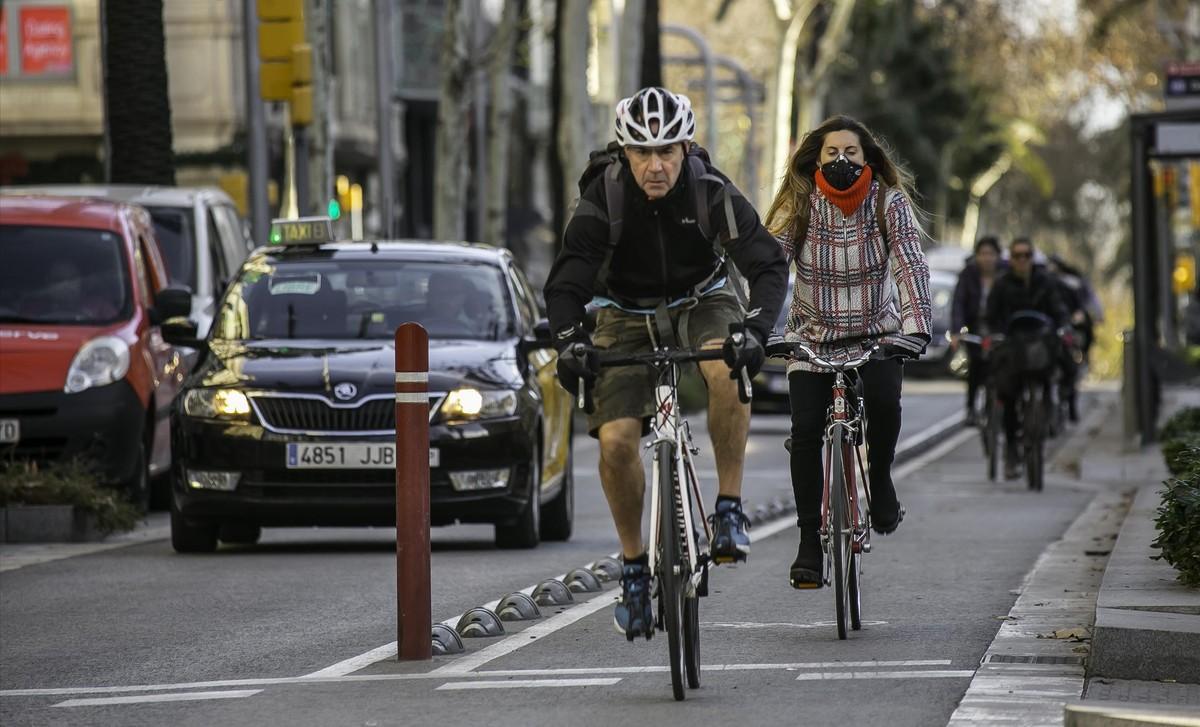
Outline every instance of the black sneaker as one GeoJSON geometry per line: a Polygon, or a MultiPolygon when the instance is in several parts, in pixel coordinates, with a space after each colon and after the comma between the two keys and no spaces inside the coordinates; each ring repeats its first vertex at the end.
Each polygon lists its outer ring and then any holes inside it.
{"type": "Polygon", "coordinates": [[[881,535],[887,535],[893,533],[897,529],[904,518],[906,511],[902,504],[897,503],[897,510],[894,519],[888,521],[884,521],[880,519],[872,518],[872,529],[877,533],[881,535]]]}
{"type": "Polygon", "coordinates": [[[712,560],[717,563],[731,563],[745,561],[750,550],[750,541],[747,531],[750,525],[749,519],[744,515],[740,502],[733,500],[720,500],[716,506],[716,510],[708,519],[714,531],[710,551],[712,560]]]}
{"type": "Polygon", "coordinates": [[[614,613],[614,624],[618,632],[623,633],[631,643],[637,636],[644,636],[647,640],[651,639],[654,630],[653,611],[651,597],[651,576],[648,566],[637,563],[624,564],[620,581],[622,592],[614,613]]]}
{"type": "Polygon", "coordinates": [[[800,540],[797,555],[790,568],[789,579],[791,586],[796,589],[814,589],[821,588],[823,584],[822,572],[823,556],[817,521],[813,521],[810,525],[800,525],[800,540]]]}

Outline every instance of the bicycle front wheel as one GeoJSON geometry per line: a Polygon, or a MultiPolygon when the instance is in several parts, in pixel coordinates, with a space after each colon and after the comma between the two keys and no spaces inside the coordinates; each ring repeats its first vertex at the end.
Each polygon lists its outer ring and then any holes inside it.
{"type": "Polygon", "coordinates": [[[681,538],[674,445],[668,442],[661,442],[656,446],[655,457],[659,481],[659,533],[658,586],[659,609],[663,628],[667,632],[670,670],[673,694],[676,701],[682,701],[685,697],[686,664],[683,645],[684,624],[685,558],[681,538]]]}
{"type": "Polygon", "coordinates": [[[847,441],[843,426],[835,425],[830,442],[829,497],[832,526],[830,532],[830,555],[833,559],[834,587],[838,635],[839,639],[847,639],[850,611],[850,578],[852,538],[846,470],[848,464],[843,454],[847,441]]]}
{"type": "MultiPolygon", "coordinates": [[[[683,619],[684,649],[686,679],[688,688],[695,689],[700,687],[701,680],[700,655],[699,598],[697,590],[691,586],[691,574],[689,569],[689,578],[684,581],[686,587],[683,598],[683,619]]],[[[684,466],[682,474],[683,481],[680,490],[690,494],[686,501],[690,504],[698,489],[693,479],[693,469],[684,466]]],[[[695,537],[684,529],[681,536],[689,549],[698,547],[695,537]]],[[[691,513],[693,525],[696,521],[696,510],[692,508],[691,513]]],[[[681,497],[678,501],[682,504],[685,500],[681,497]]]]}
{"type": "Polygon", "coordinates": [[[1044,466],[1044,458],[1046,401],[1039,382],[1027,388],[1025,400],[1026,404],[1023,418],[1025,461],[1028,486],[1030,490],[1041,491],[1043,486],[1044,466]]]}

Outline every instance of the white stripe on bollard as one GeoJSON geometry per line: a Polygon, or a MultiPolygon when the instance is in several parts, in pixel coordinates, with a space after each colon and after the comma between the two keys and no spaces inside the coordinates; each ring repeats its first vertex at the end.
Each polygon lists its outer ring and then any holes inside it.
{"type": "Polygon", "coordinates": [[[428,383],[428,372],[395,372],[395,383],[428,383]]]}
{"type": "Polygon", "coordinates": [[[395,397],[396,403],[428,403],[428,393],[396,393],[395,397]]]}

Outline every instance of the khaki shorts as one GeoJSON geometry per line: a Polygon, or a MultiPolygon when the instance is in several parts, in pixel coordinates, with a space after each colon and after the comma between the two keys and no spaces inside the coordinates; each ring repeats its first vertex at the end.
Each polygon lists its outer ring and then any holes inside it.
{"type": "MultiPolygon", "coordinates": [[[[655,371],[646,365],[602,368],[593,391],[595,411],[588,416],[588,431],[594,438],[603,423],[623,418],[640,418],[643,422],[643,433],[648,432],[649,422],[654,410],[654,388],[657,383],[655,371]]],[[[680,345],[689,348],[698,348],[708,341],[723,340],[729,336],[729,323],[740,323],[745,315],[734,291],[727,286],[702,297],[696,305],[686,311],[686,339],[682,340],[681,320],[685,313],[683,306],[670,309],[670,317],[680,345]]],[[[600,308],[593,338],[594,345],[601,350],[617,353],[647,352],[652,349],[651,329],[658,336],[653,316],[631,313],[615,308],[600,308]]]]}

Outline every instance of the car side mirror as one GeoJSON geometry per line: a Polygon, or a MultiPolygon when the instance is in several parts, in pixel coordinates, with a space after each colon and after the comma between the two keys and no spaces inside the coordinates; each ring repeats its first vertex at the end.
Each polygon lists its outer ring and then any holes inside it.
{"type": "Polygon", "coordinates": [[[553,338],[550,329],[549,323],[547,319],[541,319],[533,326],[532,336],[524,337],[520,343],[521,352],[523,357],[535,351],[553,347],[553,338]]]}
{"type": "Polygon", "coordinates": [[[161,325],[165,322],[175,318],[185,318],[190,315],[192,306],[192,294],[190,289],[185,286],[168,286],[159,291],[155,297],[155,305],[151,312],[150,316],[153,323],[161,325]]]}
{"type": "Polygon", "coordinates": [[[203,348],[205,343],[197,338],[198,326],[196,322],[181,316],[177,316],[166,320],[160,324],[160,329],[163,340],[172,345],[197,349],[203,348]]]}

